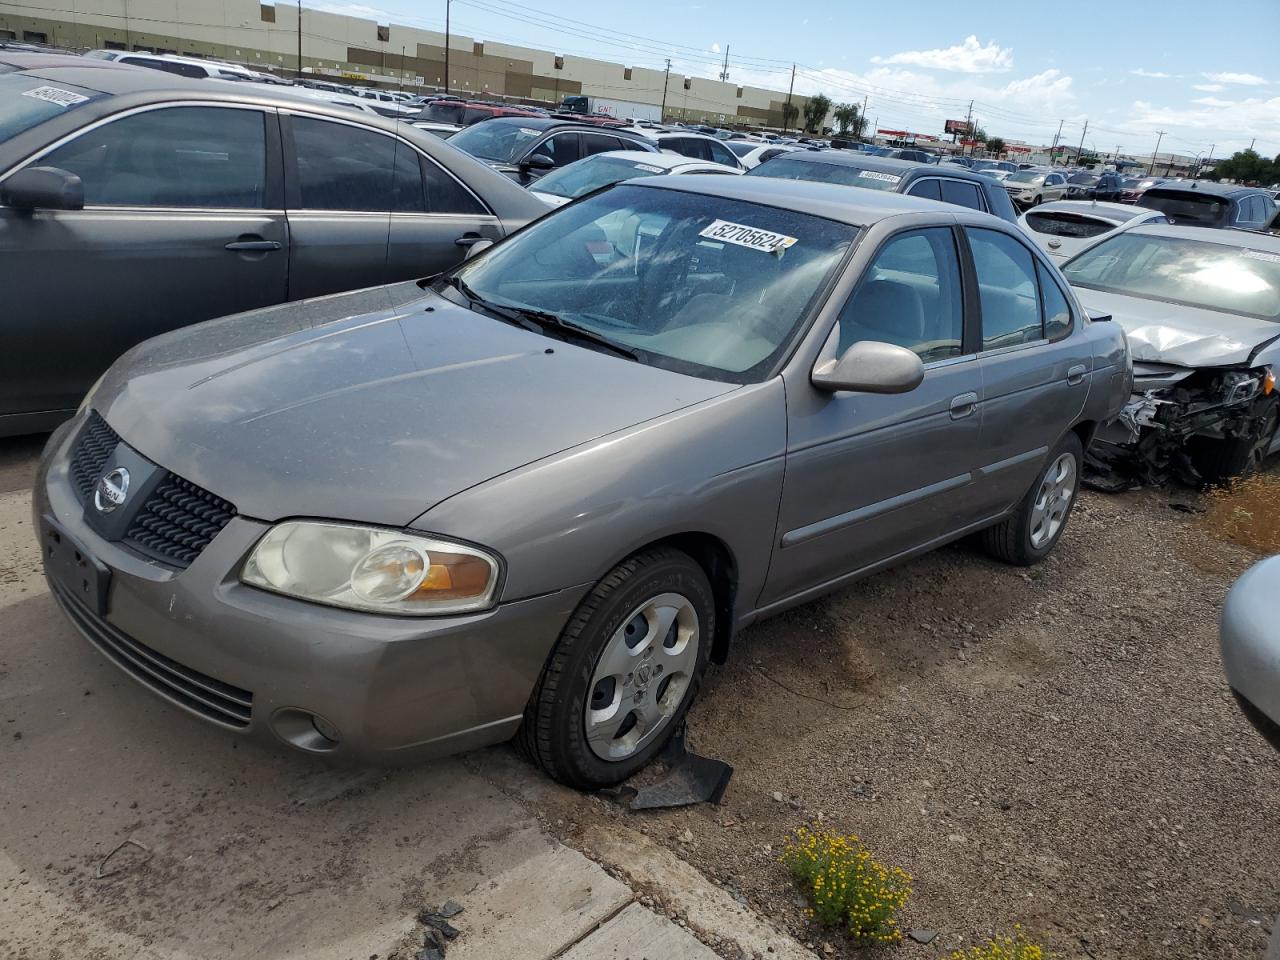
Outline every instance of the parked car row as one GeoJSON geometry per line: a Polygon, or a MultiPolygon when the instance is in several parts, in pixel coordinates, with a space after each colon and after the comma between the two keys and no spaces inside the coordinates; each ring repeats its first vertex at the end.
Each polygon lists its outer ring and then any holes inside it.
{"type": "Polygon", "coordinates": [[[0,366],[0,432],[54,430],[35,483],[34,516],[52,595],[72,624],[123,672],[179,708],[229,732],[353,762],[429,757],[511,739],[550,776],[585,789],[621,782],[662,749],[694,701],[708,663],[732,656],[742,627],[945,543],[975,534],[994,556],[1020,566],[1043,560],[1064,535],[1087,465],[1116,477],[1181,475],[1196,482],[1248,469],[1276,448],[1275,362],[1280,320],[1280,239],[1253,232],[1183,226],[1171,212],[1058,200],[1017,215],[1008,185],[970,169],[850,151],[791,149],[747,165],[726,139],[683,132],[531,116],[486,118],[443,139],[404,123],[282,88],[214,83],[102,60],[0,53],[0,273],[10,294],[0,366]]]}

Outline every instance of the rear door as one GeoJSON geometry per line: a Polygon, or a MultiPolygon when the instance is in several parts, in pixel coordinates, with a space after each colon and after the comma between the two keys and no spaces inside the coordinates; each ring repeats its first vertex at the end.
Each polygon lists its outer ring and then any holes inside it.
{"type": "Polygon", "coordinates": [[[1084,409],[1093,363],[1092,352],[1084,336],[1074,335],[1081,324],[1063,287],[1023,239],[999,230],[966,226],[964,231],[971,257],[969,265],[978,292],[982,339],[979,357],[983,386],[979,481],[979,505],[987,515],[1004,511],[1025,494],[1048,453],[1084,409]]]}
{"type": "Polygon", "coordinates": [[[146,107],[91,126],[28,162],[62,168],[82,177],[85,193],[84,210],[23,213],[0,207],[0,277],[15,284],[2,297],[6,333],[0,355],[0,410],[10,413],[74,408],[91,382],[125,350],[144,339],[186,324],[285,301],[288,233],[282,202],[280,142],[275,111],[222,104],[146,107]]]}
{"type": "Polygon", "coordinates": [[[780,600],[939,539],[977,520],[972,478],[978,455],[982,382],[974,342],[975,328],[965,331],[965,293],[955,231],[946,226],[896,232],[884,241],[840,314],[832,334],[835,357],[855,341],[885,341],[915,350],[926,363],[924,382],[914,390],[900,395],[819,392],[808,381],[808,374],[787,383],[788,443],[786,474],[779,516],[780,544],[775,551],[762,603],[780,600]]]}

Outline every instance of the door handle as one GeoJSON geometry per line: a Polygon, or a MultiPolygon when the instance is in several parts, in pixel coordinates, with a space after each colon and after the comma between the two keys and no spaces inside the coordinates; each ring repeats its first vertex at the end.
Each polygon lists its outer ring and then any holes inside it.
{"type": "Polygon", "coordinates": [[[951,419],[959,419],[971,415],[976,408],[978,401],[978,395],[972,391],[957,396],[952,399],[949,406],[951,419]]]}
{"type": "Polygon", "coordinates": [[[477,234],[469,233],[455,239],[455,244],[461,247],[469,247],[484,240],[489,239],[477,234]]]}
{"type": "Polygon", "coordinates": [[[1077,385],[1083,381],[1085,375],[1088,371],[1087,365],[1082,364],[1077,364],[1069,368],[1066,375],[1067,382],[1071,385],[1077,385]]]}
{"type": "Polygon", "coordinates": [[[245,237],[226,244],[224,248],[229,251],[273,251],[281,249],[281,243],[260,238],[253,238],[245,237]]]}

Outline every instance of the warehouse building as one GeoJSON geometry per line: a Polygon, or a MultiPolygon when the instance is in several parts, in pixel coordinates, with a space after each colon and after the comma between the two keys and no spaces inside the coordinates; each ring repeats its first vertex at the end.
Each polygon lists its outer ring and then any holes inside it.
{"type": "MultiPolygon", "coordinates": [[[[445,35],[429,30],[302,8],[300,30],[298,6],[237,0],[94,0],[69,10],[67,4],[36,0],[13,4],[0,0],[0,38],[52,45],[78,51],[101,48],[165,52],[228,60],[291,77],[300,62],[305,73],[426,92],[445,88],[445,35]]],[[[451,34],[448,45],[448,86],[455,92],[482,97],[559,104],[566,95],[579,94],[657,106],[666,101],[666,117],[715,124],[737,123],[781,127],[787,93],[638,67],[451,34]]],[[[805,99],[796,96],[792,102],[802,110],[805,99]]]]}

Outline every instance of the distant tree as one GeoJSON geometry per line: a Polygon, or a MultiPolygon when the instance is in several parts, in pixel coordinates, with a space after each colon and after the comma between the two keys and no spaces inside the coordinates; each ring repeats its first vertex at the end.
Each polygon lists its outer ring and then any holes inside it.
{"type": "Polygon", "coordinates": [[[1005,147],[1005,143],[1002,138],[994,137],[987,140],[985,144],[987,150],[998,157],[1004,152],[1005,147]]]}
{"type": "Polygon", "coordinates": [[[821,133],[827,116],[831,109],[832,104],[831,99],[820,93],[808,98],[803,109],[805,121],[804,128],[807,133],[821,133]]]}
{"type": "Polygon", "coordinates": [[[790,102],[784,102],[782,108],[783,124],[784,130],[791,127],[795,122],[799,113],[799,108],[794,104],[790,102]]]}
{"type": "Polygon", "coordinates": [[[1264,158],[1254,150],[1248,149],[1234,154],[1229,158],[1218,162],[1213,172],[1215,179],[1223,178],[1246,183],[1271,183],[1280,177],[1280,163],[1264,158]]]}
{"type": "Polygon", "coordinates": [[[975,125],[971,125],[971,138],[977,142],[982,143],[986,143],[988,138],[985,130],[979,126],[975,125]]]}
{"type": "Polygon", "coordinates": [[[855,104],[847,103],[837,105],[832,115],[841,135],[859,137],[862,131],[863,121],[860,115],[859,107],[855,104]]]}

